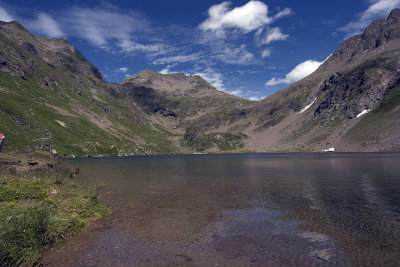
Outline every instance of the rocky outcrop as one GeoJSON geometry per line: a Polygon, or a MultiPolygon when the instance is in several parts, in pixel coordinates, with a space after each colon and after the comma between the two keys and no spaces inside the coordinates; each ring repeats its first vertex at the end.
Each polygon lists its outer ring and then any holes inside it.
{"type": "MultiPolygon", "coordinates": [[[[395,96],[398,89],[400,70],[400,9],[395,9],[390,13],[389,17],[374,21],[362,34],[351,37],[341,44],[331,56],[313,73],[302,80],[262,101],[252,112],[256,121],[255,126],[262,132],[258,135],[264,138],[276,131],[273,127],[281,127],[279,138],[274,138],[274,143],[268,145],[270,150],[297,150],[297,145],[304,145],[315,151],[322,151],[324,143],[335,143],[342,151],[353,150],[375,150],[382,144],[400,137],[395,128],[388,128],[381,133],[377,133],[372,129],[377,129],[379,124],[399,122],[399,115],[397,111],[400,104],[395,96]],[[381,121],[368,120],[380,111],[385,102],[390,102],[391,112],[386,112],[381,121]],[[357,124],[363,124],[363,130],[367,129],[367,120],[370,125],[372,135],[368,137],[375,142],[362,138],[368,138],[359,132],[357,124]],[[307,111],[299,112],[306,107],[307,111]],[[366,145],[374,143],[374,147],[366,145]]],[[[254,142],[264,143],[266,141],[256,137],[254,142]]],[[[393,141],[391,145],[385,145],[386,150],[390,147],[397,147],[393,141]]]]}
{"type": "Polygon", "coordinates": [[[77,75],[83,75],[89,78],[92,77],[97,81],[106,82],[100,71],[92,64],[77,50],[66,40],[59,38],[51,38],[36,36],[27,31],[22,25],[17,22],[0,22],[0,34],[2,38],[0,40],[3,46],[10,46],[8,50],[13,54],[6,56],[0,54],[0,60],[3,64],[3,70],[7,69],[4,66],[8,66],[10,72],[18,72],[30,77],[43,75],[44,70],[38,60],[42,60],[52,67],[62,71],[68,70],[77,75]],[[16,43],[19,47],[15,46],[16,43]],[[12,66],[15,66],[13,70],[12,66]]]}

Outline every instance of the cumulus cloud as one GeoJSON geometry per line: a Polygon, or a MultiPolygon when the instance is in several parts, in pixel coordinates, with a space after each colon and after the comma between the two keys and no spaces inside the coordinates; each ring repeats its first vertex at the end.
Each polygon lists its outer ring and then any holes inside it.
{"type": "Polygon", "coordinates": [[[361,33],[373,20],[384,17],[388,16],[389,12],[393,9],[400,6],[400,0],[372,0],[369,7],[360,14],[359,13],[358,19],[350,22],[344,26],[338,29],[347,34],[347,37],[357,34],[361,33]]]}
{"type": "Polygon", "coordinates": [[[265,86],[272,86],[280,84],[289,84],[298,81],[307,76],[316,70],[323,62],[323,61],[308,60],[299,64],[292,70],[288,73],[286,74],[284,78],[280,78],[274,77],[266,82],[265,86]]]}
{"type": "Polygon", "coordinates": [[[128,67],[121,67],[118,69],[120,71],[118,72],[125,73],[128,71],[128,67]]]}
{"type": "Polygon", "coordinates": [[[271,54],[271,49],[269,48],[264,48],[266,49],[262,50],[261,55],[262,58],[265,58],[270,56],[271,54]]]}
{"type": "Polygon", "coordinates": [[[14,20],[13,18],[4,8],[0,7],[0,20],[5,22],[9,22],[14,20]]]}
{"type": "Polygon", "coordinates": [[[268,29],[265,35],[261,40],[261,44],[268,44],[272,42],[273,41],[285,40],[286,39],[290,36],[287,34],[282,33],[279,27],[274,27],[276,28],[272,28],[268,29]]]}
{"type": "Polygon", "coordinates": [[[242,30],[245,32],[249,32],[254,30],[258,28],[271,22],[272,18],[268,17],[268,6],[262,2],[258,1],[251,1],[241,7],[237,7],[231,10],[229,10],[230,3],[226,1],[223,3],[211,6],[208,12],[208,18],[200,25],[200,29],[205,31],[209,30],[214,32],[221,36],[224,35],[224,29],[229,28],[237,28],[242,30]]]}
{"type": "Polygon", "coordinates": [[[230,9],[230,2],[225,1],[223,3],[211,6],[208,11],[208,18],[198,26],[201,30],[214,32],[218,37],[225,37],[225,29],[238,29],[246,33],[262,28],[278,19],[292,14],[291,9],[287,8],[281,11],[273,17],[268,16],[268,6],[263,2],[253,0],[242,6],[230,9]]]}

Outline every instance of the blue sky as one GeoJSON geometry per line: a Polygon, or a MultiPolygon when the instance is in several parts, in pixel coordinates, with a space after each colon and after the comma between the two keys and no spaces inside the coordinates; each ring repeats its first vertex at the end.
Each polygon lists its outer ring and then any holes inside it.
{"type": "Polygon", "coordinates": [[[182,72],[189,75],[199,74],[220,90],[246,98],[256,100],[267,96],[280,89],[284,88],[315,70],[347,37],[361,32],[374,19],[386,17],[393,8],[400,7],[400,0],[314,1],[283,0],[247,1],[167,0],[123,1],[79,1],[71,0],[45,1],[17,0],[4,2],[0,0],[0,20],[6,21],[17,20],[33,33],[43,36],[65,38],[84,54],[88,59],[100,69],[108,81],[120,82],[124,79],[146,68],[163,73],[182,72]]]}

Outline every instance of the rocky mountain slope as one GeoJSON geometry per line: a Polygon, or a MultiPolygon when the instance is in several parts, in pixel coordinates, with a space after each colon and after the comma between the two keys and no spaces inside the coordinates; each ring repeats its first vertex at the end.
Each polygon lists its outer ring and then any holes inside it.
{"type": "Polygon", "coordinates": [[[314,73],[285,89],[280,91],[261,101],[253,107],[233,111],[230,115],[236,118],[234,122],[228,121],[228,125],[234,125],[249,137],[245,142],[248,149],[256,151],[321,151],[331,149],[337,151],[400,151],[400,98],[400,9],[394,9],[387,18],[374,21],[362,34],[351,37],[342,44],[338,48],[314,73]]]}
{"type": "Polygon", "coordinates": [[[174,135],[160,126],[152,123],[135,103],[119,101],[106,92],[108,85],[98,69],[86,60],[73,46],[63,39],[51,39],[32,35],[16,22],[0,23],[0,131],[6,135],[5,151],[27,151],[39,149],[55,152],[62,156],[107,155],[120,155],[142,153],[173,153],[178,148],[174,143],[174,135]]]}
{"type": "Polygon", "coordinates": [[[400,9],[394,9],[388,18],[375,21],[361,34],[348,39],[311,75],[259,102],[253,102],[218,91],[199,76],[187,76],[183,74],[161,74],[147,70],[128,78],[120,84],[106,82],[101,72],[69,43],[62,39],[51,39],[32,35],[16,22],[0,23],[0,131],[7,135],[4,151],[27,151],[37,149],[48,150],[63,156],[114,155],[161,153],[177,153],[231,151],[319,151],[333,148],[337,151],[400,151],[400,9]]]}
{"type": "MultiPolygon", "coordinates": [[[[0,22],[0,131],[6,135],[5,151],[28,151],[36,149],[46,150],[63,156],[118,155],[163,153],[186,153],[191,151],[189,147],[183,144],[183,138],[186,128],[180,125],[202,114],[228,106],[237,106],[248,105],[250,101],[218,91],[199,76],[188,76],[181,74],[163,75],[147,70],[126,80],[121,84],[107,83],[100,71],[66,40],[40,37],[31,34],[23,26],[16,22],[5,23],[0,22]]],[[[219,143],[225,144],[223,140],[214,140],[211,144],[218,147],[219,143]]]]}

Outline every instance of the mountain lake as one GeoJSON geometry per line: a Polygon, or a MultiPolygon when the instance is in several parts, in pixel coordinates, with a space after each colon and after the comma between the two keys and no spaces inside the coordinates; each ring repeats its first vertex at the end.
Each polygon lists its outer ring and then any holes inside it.
{"type": "Polygon", "coordinates": [[[364,265],[395,266],[400,262],[400,153],[311,153],[307,154],[235,154],[139,156],[110,158],[84,158],[70,160],[81,170],[77,179],[84,183],[102,185],[99,191],[101,202],[111,207],[113,214],[96,222],[85,231],[45,251],[44,263],[53,266],[356,266],[364,265]]]}

